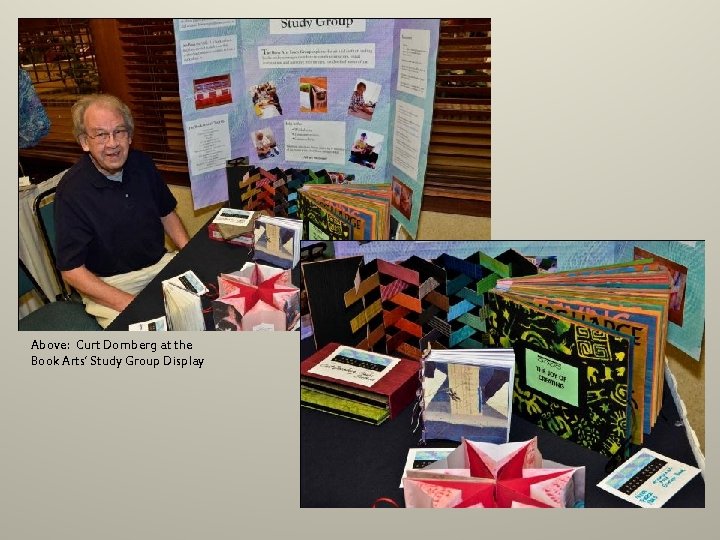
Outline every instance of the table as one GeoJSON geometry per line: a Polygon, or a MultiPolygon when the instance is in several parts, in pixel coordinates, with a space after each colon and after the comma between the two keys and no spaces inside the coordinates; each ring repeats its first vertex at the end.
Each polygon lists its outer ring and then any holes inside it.
{"type": "MultiPolygon", "coordinates": [[[[379,497],[389,497],[402,506],[404,501],[402,491],[399,487],[409,448],[420,446],[420,431],[412,431],[413,407],[409,406],[397,417],[378,426],[363,423],[302,407],[300,414],[300,507],[370,507],[379,497]]],[[[597,483],[608,474],[605,468],[609,458],[542,430],[514,414],[511,422],[510,441],[522,441],[537,436],[539,448],[544,458],[570,466],[586,466],[586,480],[585,507],[637,507],[596,487],[597,483]]],[[[651,434],[646,437],[645,447],[687,464],[697,466],[684,426],[676,424],[681,418],[666,384],[662,412],[651,434]]],[[[705,484],[702,475],[697,475],[668,502],[664,507],[705,507],[705,484]]],[[[301,341],[301,357],[307,357],[314,351],[314,344],[308,339],[301,341]]],[[[458,443],[444,442],[433,446],[454,448],[458,443]]]]}
{"type": "MultiPolygon", "coordinates": [[[[116,319],[105,330],[127,330],[130,324],[145,321],[159,317],[165,314],[161,282],[190,270],[194,272],[204,284],[214,283],[216,287],[219,274],[237,271],[251,258],[250,250],[245,247],[209,239],[207,225],[212,222],[213,216],[171,261],[146,287],[116,319]]],[[[209,311],[204,314],[206,330],[214,330],[213,313],[209,311]]],[[[292,272],[292,282],[297,285],[300,281],[299,264],[292,272]]]]}

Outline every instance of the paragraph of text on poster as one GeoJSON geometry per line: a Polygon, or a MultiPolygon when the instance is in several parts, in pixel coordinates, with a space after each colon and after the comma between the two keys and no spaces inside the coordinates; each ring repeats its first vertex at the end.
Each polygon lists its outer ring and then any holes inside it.
{"type": "Polygon", "coordinates": [[[280,68],[314,67],[331,68],[375,68],[375,43],[359,43],[357,44],[298,45],[274,46],[262,46],[258,47],[259,64],[261,69],[280,68]]]}
{"type": "Polygon", "coordinates": [[[345,159],[345,123],[337,121],[305,121],[295,120],[285,122],[285,154],[288,161],[327,163],[342,164],[345,159]]]}

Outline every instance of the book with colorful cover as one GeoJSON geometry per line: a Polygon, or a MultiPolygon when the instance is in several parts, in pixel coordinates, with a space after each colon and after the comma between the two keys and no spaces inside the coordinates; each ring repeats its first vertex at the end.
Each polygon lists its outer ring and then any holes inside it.
{"type": "Polygon", "coordinates": [[[318,212],[311,212],[313,207],[319,207],[339,220],[349,222],[351,226],[349,232],[343,231],[339,237],[334,229],[326,237],[321,236],[313,237],[310,233],[309,227],[306,231],[306,238],[310,239],[363,240],[387,239],[389,235],[390,213],[390,192],[387,185],[306,185],[298,190],[300,216],[308,223],[322,229],[325,220],[318,221],[317,216],[318,212]]]}
{"type": "Polygon", "coordinates": [[[667,332],[667,312],[669,293],[668,274],[655,265],[626,263],[621,265],[565,272],[555,276],[548,275],[524,279],[500,280],[498,287],[509,292],[512,296],[569,316],[632,334],[635,338],[633,376],[631,387],[631,395],[636,406],[633,434],[633,442],[641,444],[643,433],[647,434],[654,425],[661,408],[664,370],[664,350],[667,332]]]}
{"type": "Polygon", "coordinates": [[[628,394],[632,368],[633,336],[570,318],[532,304],[517,301],[497,291],[487,293],[488,327],[487,337],[490,347],[514,347],[516,354],[516,368],[513,400],[515,412],[546,430],[608,456],[627,455],[631,433],[631,404],[628,394]]]}

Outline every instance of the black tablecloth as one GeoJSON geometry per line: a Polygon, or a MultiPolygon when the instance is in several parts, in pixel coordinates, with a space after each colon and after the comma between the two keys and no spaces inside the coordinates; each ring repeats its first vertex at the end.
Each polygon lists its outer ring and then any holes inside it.
{"type": "MultiPolygon", "coordinates": [[[[206,224],[154,279],[146,287],[120,315],[108,326],[106,330],[127,330],[130,324],[157,318],[165,314],[161,282],[190,270],[194,272],[204,284],[213,284],[216,288],[219,274],[237,271],[251,258],[250,249],[244,247],[210,239],[206,224]]],[[[205,314],[205,325],[208,330],[214,330],[213,315],[208,310],[205,314]]],[[[292,271],[292,280],[295,285],[299,285],[300,279],[299,265],[292,271]]],[[[203,306],[208,305],[209,300],[203,300],[203,306]]],[[[262,264],[268,264],[261,261],[257,261],[262,264]]]]}
{"type": "MultiPolygon", "coordinates": [[[[300,491],[302,507],[370,507],[379,497],[388,497],[403,505],[403,493],[399,486],[409,448],[420,447],[420,431],[412,431],[412,405],[396,418],[376,426],[305,408],[300,411],[301,484],[300,491]]],[[[585,507],[637,507],[597,487],[597,483],[607,476],[607,457],[547,432],[513,414],[511,422],[510,441],[525,441],[537,435],[539,448],[544,458],[567,465],[586,467],[585,507]]],[[[681,418],[666,385],[662,412],[651,434],[646,437],[644,446],[666,456],[697,467],[684,426],[678,422],[681,418]]],[[[697,475],[668,502],[664,507],[705,507],[705,484],[701,475],[697,475]]],[[[314,349],[311,338],[301,342],[301,355],[306,358],[314,349]]],[[[428,447],[455,447],[458,443],[429,441],[428,447]]]]}

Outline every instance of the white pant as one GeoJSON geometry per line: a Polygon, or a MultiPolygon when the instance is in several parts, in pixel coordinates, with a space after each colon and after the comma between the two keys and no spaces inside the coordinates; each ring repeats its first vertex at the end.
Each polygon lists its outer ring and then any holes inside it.
{"type": "MultiPolygon", "coordinates": [[[[133,295],[137,295],[164,267],[178,252],[171,252],[164,255],[157,263],[142,269],[112,276],[104,277],[99,277],[107,284],[133,295]]],[[[105,328],[118,316],[119,312],[109,307],[100,304],[90,297],[81,294],[87,313],[95,317],[100,325],[105,328]]]]}

